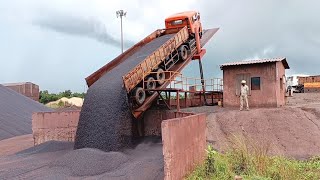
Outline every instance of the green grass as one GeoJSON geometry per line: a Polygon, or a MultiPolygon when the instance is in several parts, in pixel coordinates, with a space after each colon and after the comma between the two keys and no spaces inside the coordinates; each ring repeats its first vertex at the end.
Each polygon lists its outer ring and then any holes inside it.
{"type": "Polygon", "coordinates": [[[309,160],[301,161],[278,156],[268,156],[269,146],[256,143],[240,136],[233,136],[230,139],[228,150],[224,153],[219,153],[213,150],[212,146],[208,146],[207,153],[207,157],[204,164],[199,167],[186,178],[189,180],[204,180],[208,179],[217,180],[233,180],[236,175],[240,175],[244,180],[320,180],[320,157],[315,157],[309,160]]]}

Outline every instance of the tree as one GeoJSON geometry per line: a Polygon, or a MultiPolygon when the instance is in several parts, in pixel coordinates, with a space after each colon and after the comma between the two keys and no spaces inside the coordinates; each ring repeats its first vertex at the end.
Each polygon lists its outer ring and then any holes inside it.
{"type": "Polygon", "coordinates": [[[72,93],[71,90],[66,90],[63,92],[58,94],[61,95],[63,97],[67,97],[68,98],[72,97],[72,93]]]}
{"type": "Polygon", "coordinates": [[[69,98],[74,97],[84,98],[85,94],[86,93],[76,93],[78,92],[72,93],[72,91],[70,90],[66,90],[57,94],[53,93],[49,93],[48,90],[43,90],[45,91],[40,91],[39,99],[40,103],[46,104],[50,102],[55,101],[62,98],[63,97],[69,98]]]}

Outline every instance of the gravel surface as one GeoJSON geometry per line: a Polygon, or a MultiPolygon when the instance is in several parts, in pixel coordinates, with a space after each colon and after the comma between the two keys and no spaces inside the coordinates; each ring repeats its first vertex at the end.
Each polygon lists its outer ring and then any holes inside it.
{"type": "Polygon", "coordinates": [[[308,106],[312,106],[319,107],[320,109],[320,93],[294,93],[292,97],[287,97],[287,102],[288,106],[297,107],[308,106]]]}
{"type": "Polygon", "coordinates": [[[16,136],[28,134],[32,133],[31,125],[32,123],[32,112],[50,111],[54,111],[52,109],[48,108],[41,104],[27,97],[1,85],[0,86],[0,140],[10,138],[16,136]]]}
{"type": "Polygon", "coordinates": [[[43,143],[39,145],[26,149],[15,154],[20,155],[29,155],[33,154],[42,153],[52,152],[59,151],[67,149],[72,149],[73,145],[74,144],[69,142],[53,141],[50,141],[43,143]]]}
{"type": "Polygon", "coordinates": [[[138,145],[133,149],[126,149],[121,152],[107,152],[96,149],[87,148],[72,150],[72,143],[68,142],[61,143],[52,141],[43,146],[38,146],[28,149],[28,153],[19,153],[15,155],[0,158],[0,177],[4,179],[97,179],[150,180],[159,180],[164,178],[163,165],[162,145],[158,140],[157,142],[145,140],[138,145]],[[54,147],[61,147],[58,149],[54,147]]]}
{"type": "Polygon", "coordinates": [[[88,90],[82,109],[76,136],[75,149],[84,148],[97,148],[106,151],[115,151],[127,146],[130,145],[132,129],[131,125],[132,117],[130,110],[128,106],[127,94],[123,86],[122,76],[123,76],[130,70],[138,64],[174,35],[165,35],[154,40],[144,46],[138,51],[116,67],[107,73],[92,85],[88,90]]]}

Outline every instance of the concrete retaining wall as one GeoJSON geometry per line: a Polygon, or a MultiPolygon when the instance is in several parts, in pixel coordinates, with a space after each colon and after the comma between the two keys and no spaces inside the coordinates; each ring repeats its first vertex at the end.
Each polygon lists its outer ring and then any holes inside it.
{"type": "MultiPolygon", "coordinates": [[[[34,113],[32,117],[32,126],[33,134],[35,145],[43,143],[51,140],[60,141],[74,141],[80,114],[80,111],[76,110],[77,111],[55,112],[50,112],[34,113]]],[[[176,112],[165,110],[148,110],[144,117],[145,136],[161,136],[161,123],[163,120],[184,117],[194,114],[192,113],[180,112],[176,112]]]]}
{"type": "Polygon", "coordinates": [[[193,113],[181,112],[177,112],[166,110],[148,110],[144,115],[144,135],[147,136],[161,136],[161,124],[163,120],[171,119],[176,118],[187,117],[185,116],[193,115],[193,113]]]}
{"type": "Polygon", "coordinates": [[[80,114],[80,111],[68,111],[64,112],[46,112],[34,113],[32,116],[32,129],[33,133],[34,143],[36,145],[52,140],[59,141],[74,141],[77,128],[80,114]]]}
{"type": "Polygon", "coordinates": [[[206,153],[205,154],[206,142],[206,114],[198,114],[181,118],[177,118],[163,121],[161,125],[162,131],[163,152],[164,156],[164,171],[166,180],[178,180],[182,179],[193,170],[196,166],[200,164],[204,161],[206,153]]]}
{"type": "MultiPolygon", "coordinates": [[[[146,114],[146,119],[149,133],[156,132],[161,128],[163,147],[165,180],[169,180],[182,179],[193,170],[198,165],[203,162],[205,157],[206,139],[206,114],[196,114],[190,113],[154,110],[146,114]]],[[[74,141],[80,114],[80,111],[69,111],[65,112],[48,112],[34,113],[32,116],[32,125],[34,144],[37,145],[51,140],[60,141],[74,141]]]]}

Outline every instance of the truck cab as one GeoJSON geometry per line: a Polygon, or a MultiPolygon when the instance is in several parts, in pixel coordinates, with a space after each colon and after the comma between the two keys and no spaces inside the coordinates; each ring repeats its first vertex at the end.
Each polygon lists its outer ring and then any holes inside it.
{"type": "Polygon", "coordinates": [[[200,13],[196,11],[187,11],[185,12],[177,13],[170,16],[165,19],[165,24],[166,30],[173,32],[177,32],[181,29],[186,26],[188,27],[189,34],[193,35],[193,37],[198,29],[198,31],[201,39],[202,35],[202,26],[200,20],[200,13]]]}

